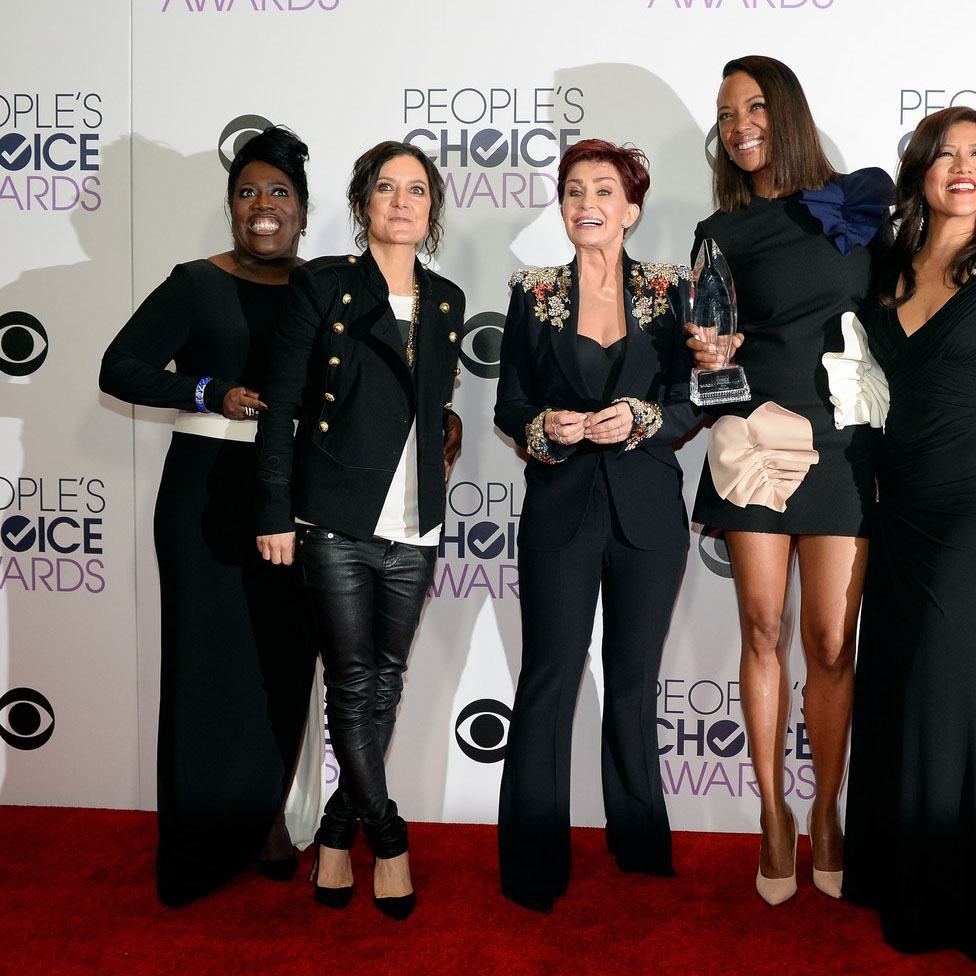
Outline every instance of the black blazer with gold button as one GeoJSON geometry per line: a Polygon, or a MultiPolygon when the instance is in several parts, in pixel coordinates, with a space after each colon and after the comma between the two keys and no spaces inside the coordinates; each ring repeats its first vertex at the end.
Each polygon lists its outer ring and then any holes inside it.
{"type": "Polygon", "coordinates": [[[577,264],[516,272],[511,279],[512,293],[503,338],[494,423],[524,449],[528,447],[526,427],[548,408],[592,412],[606,407],[614,398],[631,397],[661,406],[661,429],[629,451],[624,444],[600,446],[586,440],[567,448],[548,441],[555,465],[530,456],[526,468],[526,494],[520,522],[519,545],[531,549],[558,550],[569,544],[579,530],[602,460],[614,507],[629,543],[644,550],[670,548],[688,544],[687,518],[681,494],[681,470],[671,444],[697,424],[698,412],[688,399],[691,359],[685,344],[678,281],[689,273],[685,265],[638,263],[623,254],[627,333],[623,362],[611,398],[604,402],[601,391],[589,390],[577,358],[578,286],[577,264]]]}
{"type": "Polygon", "coordinates": [[[296,517],[362,540],[371,538],[414,418],[417,424],[420,533],[428,532],[444,518],[445,501],[443,430],[445,413],[451,406],[465,304],[463,292],[453,283],[415,263],[419,300],[415,367],[411,372],[390,303],[386,281],[368,250],[362,256],[320,257],[296,269],[291,275],[289,295],[276,333],[264,399],[268,408],[259,419],[256,445],[258,454],[257,526],[259,535],[291,531],[296,517]]]}

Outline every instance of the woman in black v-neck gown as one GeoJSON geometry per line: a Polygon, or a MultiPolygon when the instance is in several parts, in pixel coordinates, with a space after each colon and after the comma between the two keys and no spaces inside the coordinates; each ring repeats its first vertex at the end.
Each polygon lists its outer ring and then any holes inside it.
{"type": "MultiPolygon", "coordinates": [[[[879,309],[869,328],[870,347],[887,375],[891,395],[878,474],[879,498],[874,519],[861,625],[855,696],[843,892],[848,899],[880,909],[885,940],[899,950],[916,952],[953,946],[976,956],[976,700],[976,285],[970,275],[976,260],[972,251],[953,295],[917,330],[906,332],[897,307],[879,309]]],[[[947,112],[926,120],[903,159],[897,194],[901,236],[915,233],[920,239],[904,250],[919,268],[927,258],[917,213],[905,210],[913,190],[933,236],[939,231],[938,199],[930,191],[932,156],[961,129],[947,112]],[[930,201],[922,202],[921,177],[930,201]],[[921,175],[912,186],[912,167],[921,175]]],[[[914,283],[905,279],[904,267],[892,266],[881,294],[911,296],[914,283]]],[[[949,198],[946,207],[972,211],[961,217],[973,248],[976,194],[949,198]]],[[[969,173],[946,178],[976,180],[976,145],[954,166],[969,173]]],[[[976,139],[976,110],[965,109],[966,142],[976,139]]]]}

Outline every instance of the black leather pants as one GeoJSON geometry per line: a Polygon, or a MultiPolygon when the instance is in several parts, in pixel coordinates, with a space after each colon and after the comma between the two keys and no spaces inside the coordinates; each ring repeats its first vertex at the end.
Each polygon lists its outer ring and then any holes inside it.
{"type": "Polygon", "coordinates": [[[298,526],[298,560],[320,632],[327,690],[327,711],[331,740],[341,771],[338,787],[327,804],[315,842],[341,850],[349,847],[357,831],[357,819],[361,819],[375,857],[392,858],[407,850],[406,827],[387,791],[384,758],[392,736],[408,655],[433,574],[437,548],[412,546],[376,538],[364,543],[325,528],[298,526]]]}

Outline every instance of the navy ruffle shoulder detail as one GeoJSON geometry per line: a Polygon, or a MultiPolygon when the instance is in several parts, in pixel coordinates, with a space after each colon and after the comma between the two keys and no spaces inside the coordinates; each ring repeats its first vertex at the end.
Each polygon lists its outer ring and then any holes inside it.
{"type": "Polygon", "coordinates": [[[849,254],[855,246],[868,244],[875,236],[891,204],[893,195],[893,181],[883,169],[871,167],[859,170],[847,175],[842,175],[824,185],[820,190],[802,190],[798,199],[821,224],[826,234],[844,255],[849,254]]]}

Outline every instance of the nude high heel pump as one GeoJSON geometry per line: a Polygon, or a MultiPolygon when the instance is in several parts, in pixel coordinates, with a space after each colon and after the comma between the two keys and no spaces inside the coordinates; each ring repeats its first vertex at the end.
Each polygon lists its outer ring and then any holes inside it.
{"type": "Polygon", "coordinates": [[[774,906],[781,904],[791,898],[797,892],[796,873],[796,862],[797,842],[799,830],[797,818],[791,809],[790,813],[794,827],[793,864],[793,872],[789,877],[771,879],[764,876],[761,871],[761,867],[757,874],[756,883],[757,892],[769,905],[774,906]]]}
{"type": "MultiPolygon", "coordinates": [[[[815,887],[828,896],[837,899],[842,898],[843,871],[825,871],[817,869],[814,863],[813,870],[813,879],[815,887]]],[[[812,808],[807,811],[806,824],[807,832],[810,837],[811,851],[813,846],[811,826],[812,808]]]]}

